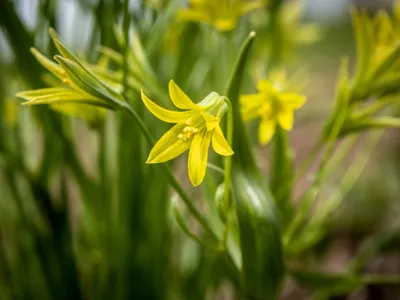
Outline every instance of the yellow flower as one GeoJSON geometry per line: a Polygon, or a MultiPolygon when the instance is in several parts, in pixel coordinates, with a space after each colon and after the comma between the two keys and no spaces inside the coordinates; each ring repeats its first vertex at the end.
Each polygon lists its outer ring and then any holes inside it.
{"type": "Polygon", "coordinates": [[[305,98],[304,96],[292,93],[286,93],[282,92],[282,85],[278,83],[273,83],[267,80],[260,80],[257,85],[258,94],[245,95],[241,97],[242,110],[242,114],[244,121],[248,121],[256,119],[260,119],[259,134],[259,141],[262,145],[268,143],[274,135],[277,124],[278,125],[285,130],[290,131],[293,126],[293,112],[305,104],[305,98]]]}
{"type": "Polygon", "coordinates": [[[237,0],[190,0],[191,7],[187,9],[182,9],[178,11],[177,18],[188,21],[201,22],[209,23],[221,31],[229,31],[234,29],[241,15],[245,14],[264,5],[264,1],[262,0],[247,1],[237,0]]]}
{"type": "Polygon", "coordinates": [[[169,91],[170,97],[174,105],[183,111],[173,111],[162,108],[153,102],[142,92],[142,100],[149,111],[156,117],[165,122],[176,124],[160,138],[151,151],[146,163],[160,163],[168,161],[176,157],[189,150],[188,167],[189,176],[191,183],[195,186],[200,185],[205,175],[207,164],[209,147],[211,142],[216,153],[224,156],[228,156],[234,153],[225,138],[219,124],[228,107],[223,98],[218,94],[213,92],[196,105],[171,79],[169,85],[169,91]]]}

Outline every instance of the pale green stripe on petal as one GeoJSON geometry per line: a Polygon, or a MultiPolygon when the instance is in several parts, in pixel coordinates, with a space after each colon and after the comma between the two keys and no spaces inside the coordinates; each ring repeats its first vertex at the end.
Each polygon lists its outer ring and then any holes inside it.
{"type": "Polygon", "coordinates": [[[198,108],[196,104],[187,96],[173,80],[170,80],[169,85],[169,91],[170,97],[175,106],[179,108],[184,110],[187,109],[196,109],[198,108]]]}
{"type": "Polygon", "coordinates": [[[170,123],[177,123],[184,122],[194,115],[194,111],[188,111],[178,112],[165,109],[156,104],[152,101],[145,95],[143,91],[141,93],[141,97],[144,104],[151,113],[159,119],[165,122],[170,123]]]}
{"type": "Polygon", "coordinates": [[[189,150],[188,167],[189,178],[191,182],[194,186],[200,185],[203,180],[206,173],[207,164],[208,156],[208,152],[211,140],[212,132],[203,129],[197,134],[193,138],[193,140],[189,150]]]}
{"type": "Polygon", "coordinates": [[[191,141],[190,139],[184,141],[177,136],[182,133],[183,129],[187,126],[181,123],[174,126],[161,137],[157,142],[151,151],[147,160],[146,163],[150,164],[155,163],[160,163],[168,161],[178,156],[184,152],[189,149],[191,141]]]}
{"type": "Polygon", "coordinates": [[[215,129],[212,136],[212,146],[215,152],[223,156],[229,156],[234,154],[234,153],[226,139],[219,125],[215,127],[215,129]]]}

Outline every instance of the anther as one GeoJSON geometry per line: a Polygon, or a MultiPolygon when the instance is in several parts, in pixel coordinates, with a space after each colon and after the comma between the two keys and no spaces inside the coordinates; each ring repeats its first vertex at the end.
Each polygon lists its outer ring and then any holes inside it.
{"type": "Polygon", "coordinates": [[[190,119],[189,119],[186,121],[186,125],[190,125],[194,122],[190,119]]]}
{"type": "Polygon", "coordinates": [[[178,137],[178,139],[182,139],[183,138],[183,134],[179,134],[178,137]]]}

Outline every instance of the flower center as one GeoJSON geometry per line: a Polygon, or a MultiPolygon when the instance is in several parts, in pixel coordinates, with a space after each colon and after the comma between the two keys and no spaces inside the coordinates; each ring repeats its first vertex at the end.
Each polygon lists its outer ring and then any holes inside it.
{"type": "Polygon", "coordinates": [[[197,127],[189,126],[193,124],[193,121],[190,119],[186,121],[186,125],[189,125],[185,127],[184,126],[183,132],[178,135],[178,139],[185,141],[191,138],[197,133],[198,133],[199,129],[197,127]]]}

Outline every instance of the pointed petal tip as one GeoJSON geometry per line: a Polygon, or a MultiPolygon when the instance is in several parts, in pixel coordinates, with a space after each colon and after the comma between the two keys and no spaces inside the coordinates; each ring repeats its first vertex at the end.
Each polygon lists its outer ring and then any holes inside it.
{"type": "Polygon", "coordinates": [[[50,27],[48,30],[48,32],[51,37],[52,38],[54,39],[58,37],[58,35],[54,28],[50,27]]]}
{"type": "Polygon", "coordinates": [[[200,181],[199,178],[191,178],[190,173],[189,175],[189,179],[192,185],[192,186],[196,187],[200,185],[201,185],[201,184],[203,180],[203,177],[200,181]]]}
{"type": "Polygon", "coordinates": [[[194,187],[196,187],[200,185],[201,183],[202,182],[198,183],[191,182],[194,187]]]}

